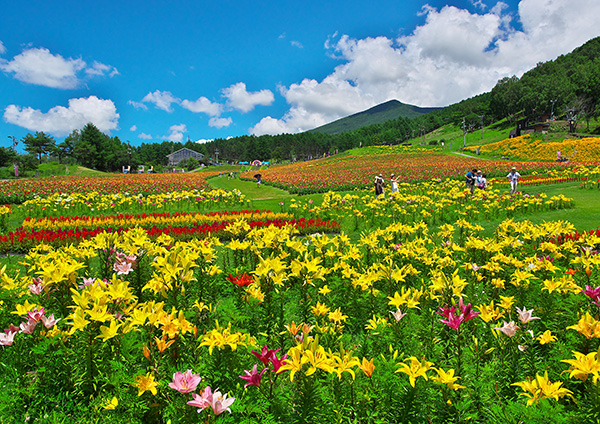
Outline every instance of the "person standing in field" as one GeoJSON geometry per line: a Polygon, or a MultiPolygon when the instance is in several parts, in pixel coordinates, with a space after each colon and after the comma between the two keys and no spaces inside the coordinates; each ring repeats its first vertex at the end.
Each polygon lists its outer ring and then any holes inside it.
{"type": "Polygon", "coordinates": [[[487,182],[486,175],[481,173],[483,172],[480,170],[477,171],[476,180],[476,185],[478,189],[485,190],[487,186],[487,182]]]}
{"type": "Polygon", "coordinates": [[[509,180],[511,188],[510,193],[512,195],[516,194],[519,177],[521,179],[521,175],[517,172],[516,167],[512,167],[511,172],[506,176],[509,180]]]}
{"type": "Polygon", "coordinates": [[[374,183],[375,183],[375,193],[377,197],[378,197],[383,194],[383,187],[384,181],[381,173],[380,175],[376,175],[374,183]]]}
{"type": "Polygon", "coordinates": [[[474,191],[476,177],[477,169],[473,169],[473,170],[467,172],[465,176],[466,180],[466,187],[470,192],[472,195],[474,191]]]}
{"type": "Polygon", "coordinates": [[[397,192],[398,192],[398,181],[394,174],[392,173],[390,177],[391,189],[391,191],[392,195],[397,192]]]}

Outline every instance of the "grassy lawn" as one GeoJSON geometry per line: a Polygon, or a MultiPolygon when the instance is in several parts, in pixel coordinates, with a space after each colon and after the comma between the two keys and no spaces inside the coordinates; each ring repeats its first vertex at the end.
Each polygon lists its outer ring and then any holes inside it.
{"type": "MultiPolygon", "coordinates": [[[[536,186],[521,186],[520,189],[525,193],[532,195],[542,192],[546,193],[549,197],[562,194],[567,197],[574,199],[575,205],[574,209],[567,209],[522,215],[515,218],[516,221],[528,220],[535,223],[561,220],[571,222],[579,232],[599,228],[600,226],[600,193],[596,190],[590,190],[580,189],[578,183],[567,183],[558,185],[536,186]]],[[[322,195],[317,194],[305,196],[292,195],[285,191],[280,189],[264,185],[258,188],[256,183],[237,179],[229,180],[224,176],[208,179],[209,184],[213,187],[231,190],[238,189],[250,200],[249,207],[253,209],[267,209],[275,211],[280,210],[280,202],[288,203],[293,197],[302,203],[311,199],[317,204],[321,203],[322,195]]],[[[484,221],[480,223],[486,230],[486,235],[491,235],[500,221],[484,221]]]]}
{"type": "MultiPolygon", "coordinates": [[[[523,186],[519,189],[525,193],[533,195],[541,192],[546,193],[548,197],[555,196],[562,194],[568,198],[572,198],[575,203],[575,207],[571,209],[566,209],[532,213],[518,216],[513,219],[516,221],[521,221],[528,220],[536,224],[552,221],[567,221],[574,225],[577,230],[581,232],[589,230],[594,230],[600,227],[600,193],[596,190],[592,190],[580,189],[578,183],[567,183],[563,184],[542,186],[523,186]]],[[[494,221],[485,221],[479,222],[486,230],[483,234],[487,236],[492,235],[497,225],[502,221],[496,220],[494,221]]]]}
{"type": "Polygon", "coordinates": [[[249,201],[248,207],[252,209],[266,209],[274,211],[279,211],[280,207],[280,202],[288,203],[293,198],[302,201],[307,201],[311,199],[320,203],[322,199],[322,195],[318,194],[309,195],[305,196],[293,195],[284,190],[262,184],[259,188],[256,182],[247,181],[243,181],[239,179],[228,179],[226,175],[207,179],[207,183],[213,188],[231,190],[236,189],[243,193],[249,201]]]}

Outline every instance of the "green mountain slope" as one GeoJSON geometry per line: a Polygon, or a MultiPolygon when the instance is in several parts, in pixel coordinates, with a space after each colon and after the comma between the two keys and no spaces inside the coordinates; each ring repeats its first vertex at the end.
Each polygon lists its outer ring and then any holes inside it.
{"type": "Polygon", "coordinates": [[[410,118],[414,118],[443,108],[423,108],[402,103],[397,100],[391,100],[366,110],[335,121],[312,130],[310,131],[331,134],[338,134],[343,132],[350,131],[366,126],[381,123],[401,117],[410,118]]]}

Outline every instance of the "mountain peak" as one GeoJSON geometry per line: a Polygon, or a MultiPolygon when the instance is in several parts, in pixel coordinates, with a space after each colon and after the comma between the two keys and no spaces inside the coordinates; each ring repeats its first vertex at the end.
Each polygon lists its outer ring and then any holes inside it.
{"type": "Polygon", "coordinates": [[[423,108],[412,105],[405,104],[395,99],[393,99],[372,107],[366,110],[337,120],[312,130],[312,132],[319,132],[331,134],[335,134],[354,130],[369,125],[381,123],[401,117],[408,118],[413,118],[442,108],[423,108]]]}

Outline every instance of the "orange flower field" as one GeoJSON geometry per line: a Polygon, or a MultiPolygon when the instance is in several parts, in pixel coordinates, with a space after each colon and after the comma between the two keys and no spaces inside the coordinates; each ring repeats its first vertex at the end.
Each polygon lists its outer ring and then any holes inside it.
{"type": "Polygon", "coordinates": [[[557,160],[557,153],[560,152],[562,158],[568,158],[569,162],[583,163],[600,161],[600,137],[588,137],[580,139],[566,139],[560,142],[545,142],[538,140],[532,140],[530,134],[526,134],[521,136],[507,139],[494,143],[478,146],[470,146],[465,149],[471,152],[475,152],[479,148],[482,153],[487,153],[516,158],[540,161],[553,161],[557,160]]]}
{"type": "Polygon", "coordinates": [[[469,169],[480,168],[489,176],[505,176],[514,165],[523,173],[553,169],[564,169],[568,166],[564,163],[548,162],[520,162],[486,161],[459,155],[448,155],[435,150],[421,151],[411,151],[398,146],[391,153],[388,147],[379,149],[381,153],[370,155],[338,155],[331,157],[255,171],[251,171],[241,174],[241,178],[252,179],[256,173],[262,174],[262,182],[300,194],[316,192],[351,190],[355,188],[371,188],[375,175],[382,173],[386,183],[393,172],[401,182],[423,181],[432,179],[455,178],[462,178],[469,169]]]}
{"type": "Polygon", "coordinates": [[[94,177],[84,177],[74,176],[11,180],[3,181],[0,187],[0,199],[9,199],[3,202],[8,203],[14,202],[20,203],[35,196],[43,197],[56,193],[63,193],[67,194],[96,192],[102,194],[115,194],[119,193],[138,194],[155,194],[186,190],[198,189],[198,190],[206,188],[205,178],[218,174],[218,170],[213,172],[195,173],[147,174],[121,174],[105,175],[94,177]]]}

